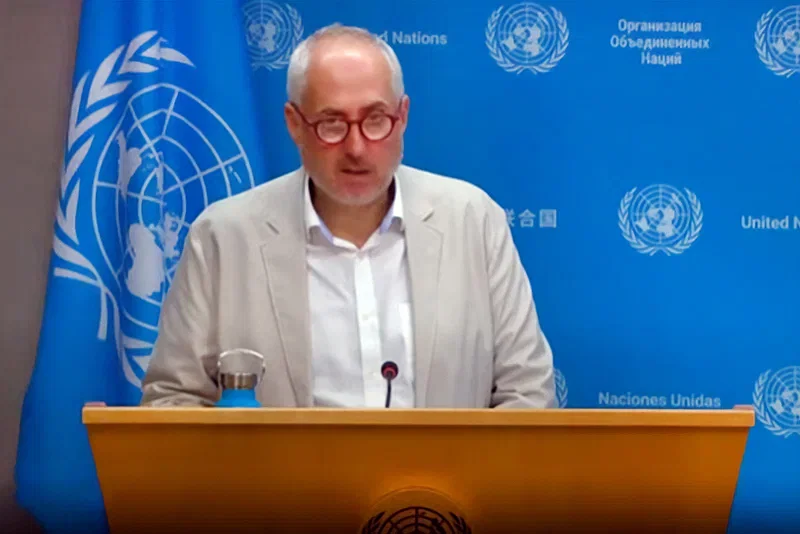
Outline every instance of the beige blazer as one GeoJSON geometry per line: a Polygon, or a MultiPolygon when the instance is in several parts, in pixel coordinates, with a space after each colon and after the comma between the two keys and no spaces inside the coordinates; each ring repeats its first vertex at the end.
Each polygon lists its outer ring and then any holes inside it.
{"type": "MultiPolygon", "coordinates": [[[[313,381],[311,362],[303,200],[304,172],[300,169],[210,206],[192,224],[176,274],[162,307],[158,337],[143,385],[142,405],[211,405],[219,398],[215,378],[217,355],[228,348],[249,348],[265,356],[266,372],[256,394],[264,407],[312,407],[313,381]]],[[[467,408],[504,407],[555,407],[553,355],[539,323],[528,280],[511,237],[505,211],[478,188],[466,182],[402,166],[397,173],[404,206],[415,347],[415,394],[417,407],[467,408]]]]}

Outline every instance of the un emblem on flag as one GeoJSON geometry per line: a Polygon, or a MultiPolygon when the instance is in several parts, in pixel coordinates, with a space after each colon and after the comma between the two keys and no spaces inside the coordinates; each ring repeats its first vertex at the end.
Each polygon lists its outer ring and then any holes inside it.
{"type": "Polygon", "coordinates": [[[668,256],[680,254],[688,249],[698,237],[703,225],[703,213],[701,205],[696,195],[686,188],[683,192],[668,184],[655,184],[646,187],[637,193],[637,188],[633,188],[624,195],[618,210],[618,224],[624,238],[634,249],[643,254],[652,255],[661,252],[668,256]]]}
{"type": "Polygon", "coordinates": [[[787,366],[773,373],[770,369],[761,374],[756,382],[753,395],[753,400],[757,417],[762,424],[771,432],[777,436],[787,437],[793,434],[800,436],[800,366],[787,366]]]}
{"type": "Polygon", "coordinates": [[[98,340],[114,339],[125,377],[133,386],[140,387],[156,338],[161,305],[175,272],[191,222],[212,202],[251,188],[254,184],[253,173],[245,151],[232,129],[208,104],[181,87],[160,81],[147,85],[145,75],[159,70],[164,62],[181,63],[194,68],[193,62],[177,50],[165,47],[156,32],[145,32],[111,53],[98,66],[96,71],[85,74],[76,86],[71,105],[65,167],[62,174],[54,252],[68,267],[56,267],[53,274],[98,287],[99,313],[98,340]],[[135,78],[142,88],[131,95],[125,91],[135,78]]]}
{"type": "Polygon", "coordinates": [[[755,38],[755,47],[760,59],[768,69],[780,76],[790,77],[800,69],[800,5],[794,5],[783,9],[773,15],[773,10],[764,13],[756,25],[755,38]]]}
{"type": "Polygon", "coordinates": [[[566,20],[563,14],[553,7],[547,9],[537,4],[529,2],[522,2],[505,9],[501,6],[493,12],[489,18],[485,34],[485,43],[491,56],[506,72],[519,73],[527,70],[536,73],[545,73],[554,68],[565,55],[569,41],[569,33],[566,20]]]}
{"type": "Polygon", "coordinates": [[[292,53],[303,37],[303,27],[302,20],[297,10],[287,3],[282,7],[276,3],[268,0],[251,0],[243,6],[245,32],[251,65],[254,70],[265,68],[269,70],[276,70],[287,66],[292,53]]]}

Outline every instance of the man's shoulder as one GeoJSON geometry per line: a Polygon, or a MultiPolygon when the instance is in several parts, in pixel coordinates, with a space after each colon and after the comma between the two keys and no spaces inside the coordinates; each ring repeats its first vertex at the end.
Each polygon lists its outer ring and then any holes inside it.
{"type": "Polygon", "coordinates": [[[301,177],[298,170],[295,170],[252,187],[246,190],[216,201],[207,206],[194,221],[193,226],[199,228],[211,229],[221,227],[230,227],[230,225],[254,224],[265,220],[266,215],[271,212],[271,206],[286,201],[281,199],[301,177]]]}
{"type": "Polygon", "coordinates": [[[405,165],[400,168],[404,179],[404,186],[410,189],[413,196],[429,203],[432,207],[450,209],[465,215],[470,212],[480,215],[502,211],[498,203],[491,197],[489,193],[477,185],[462,178],[433,172],[405,165]]]}

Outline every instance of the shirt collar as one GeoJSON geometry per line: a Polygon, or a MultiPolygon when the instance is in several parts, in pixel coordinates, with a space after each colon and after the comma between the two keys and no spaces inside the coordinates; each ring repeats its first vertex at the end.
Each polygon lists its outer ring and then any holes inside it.
{"type": "MultiPolygon", "coordinates": [[[[304,206],[306,230],[307,237],[310,237],[313,228],[318,228],[329,241],[333,241],[333,235],[319,216],[311,201],[310,192],[310,177],[305,173],[304,200],[304,206]]],[[[399,181],[396,176],[392,178],[395,190],[393,202],[389,208],[379,227],[379,234],[388,231],[392,223],[396,218],[402,227],[404,218],[402,198],[399,181]]]]}

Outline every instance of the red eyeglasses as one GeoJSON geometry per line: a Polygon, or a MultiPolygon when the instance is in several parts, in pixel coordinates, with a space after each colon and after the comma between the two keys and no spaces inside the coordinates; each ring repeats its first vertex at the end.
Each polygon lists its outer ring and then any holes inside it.
{"type": "Polygon", "coordinates": [[[307,119],[296,104],[292,103],[293,107],[305,123],[313,129],[319,140],[328,145],[338,144],[345,140],[349,134],[351,125],[358,124],[361,133],[367,140],[375,142],[385,140],[391,133],[400,116],[396,114],[391,114],[381,111],[373,111],[360,120],[350,120],[340,117],[329,117],[312,122],[307,119]]]}

